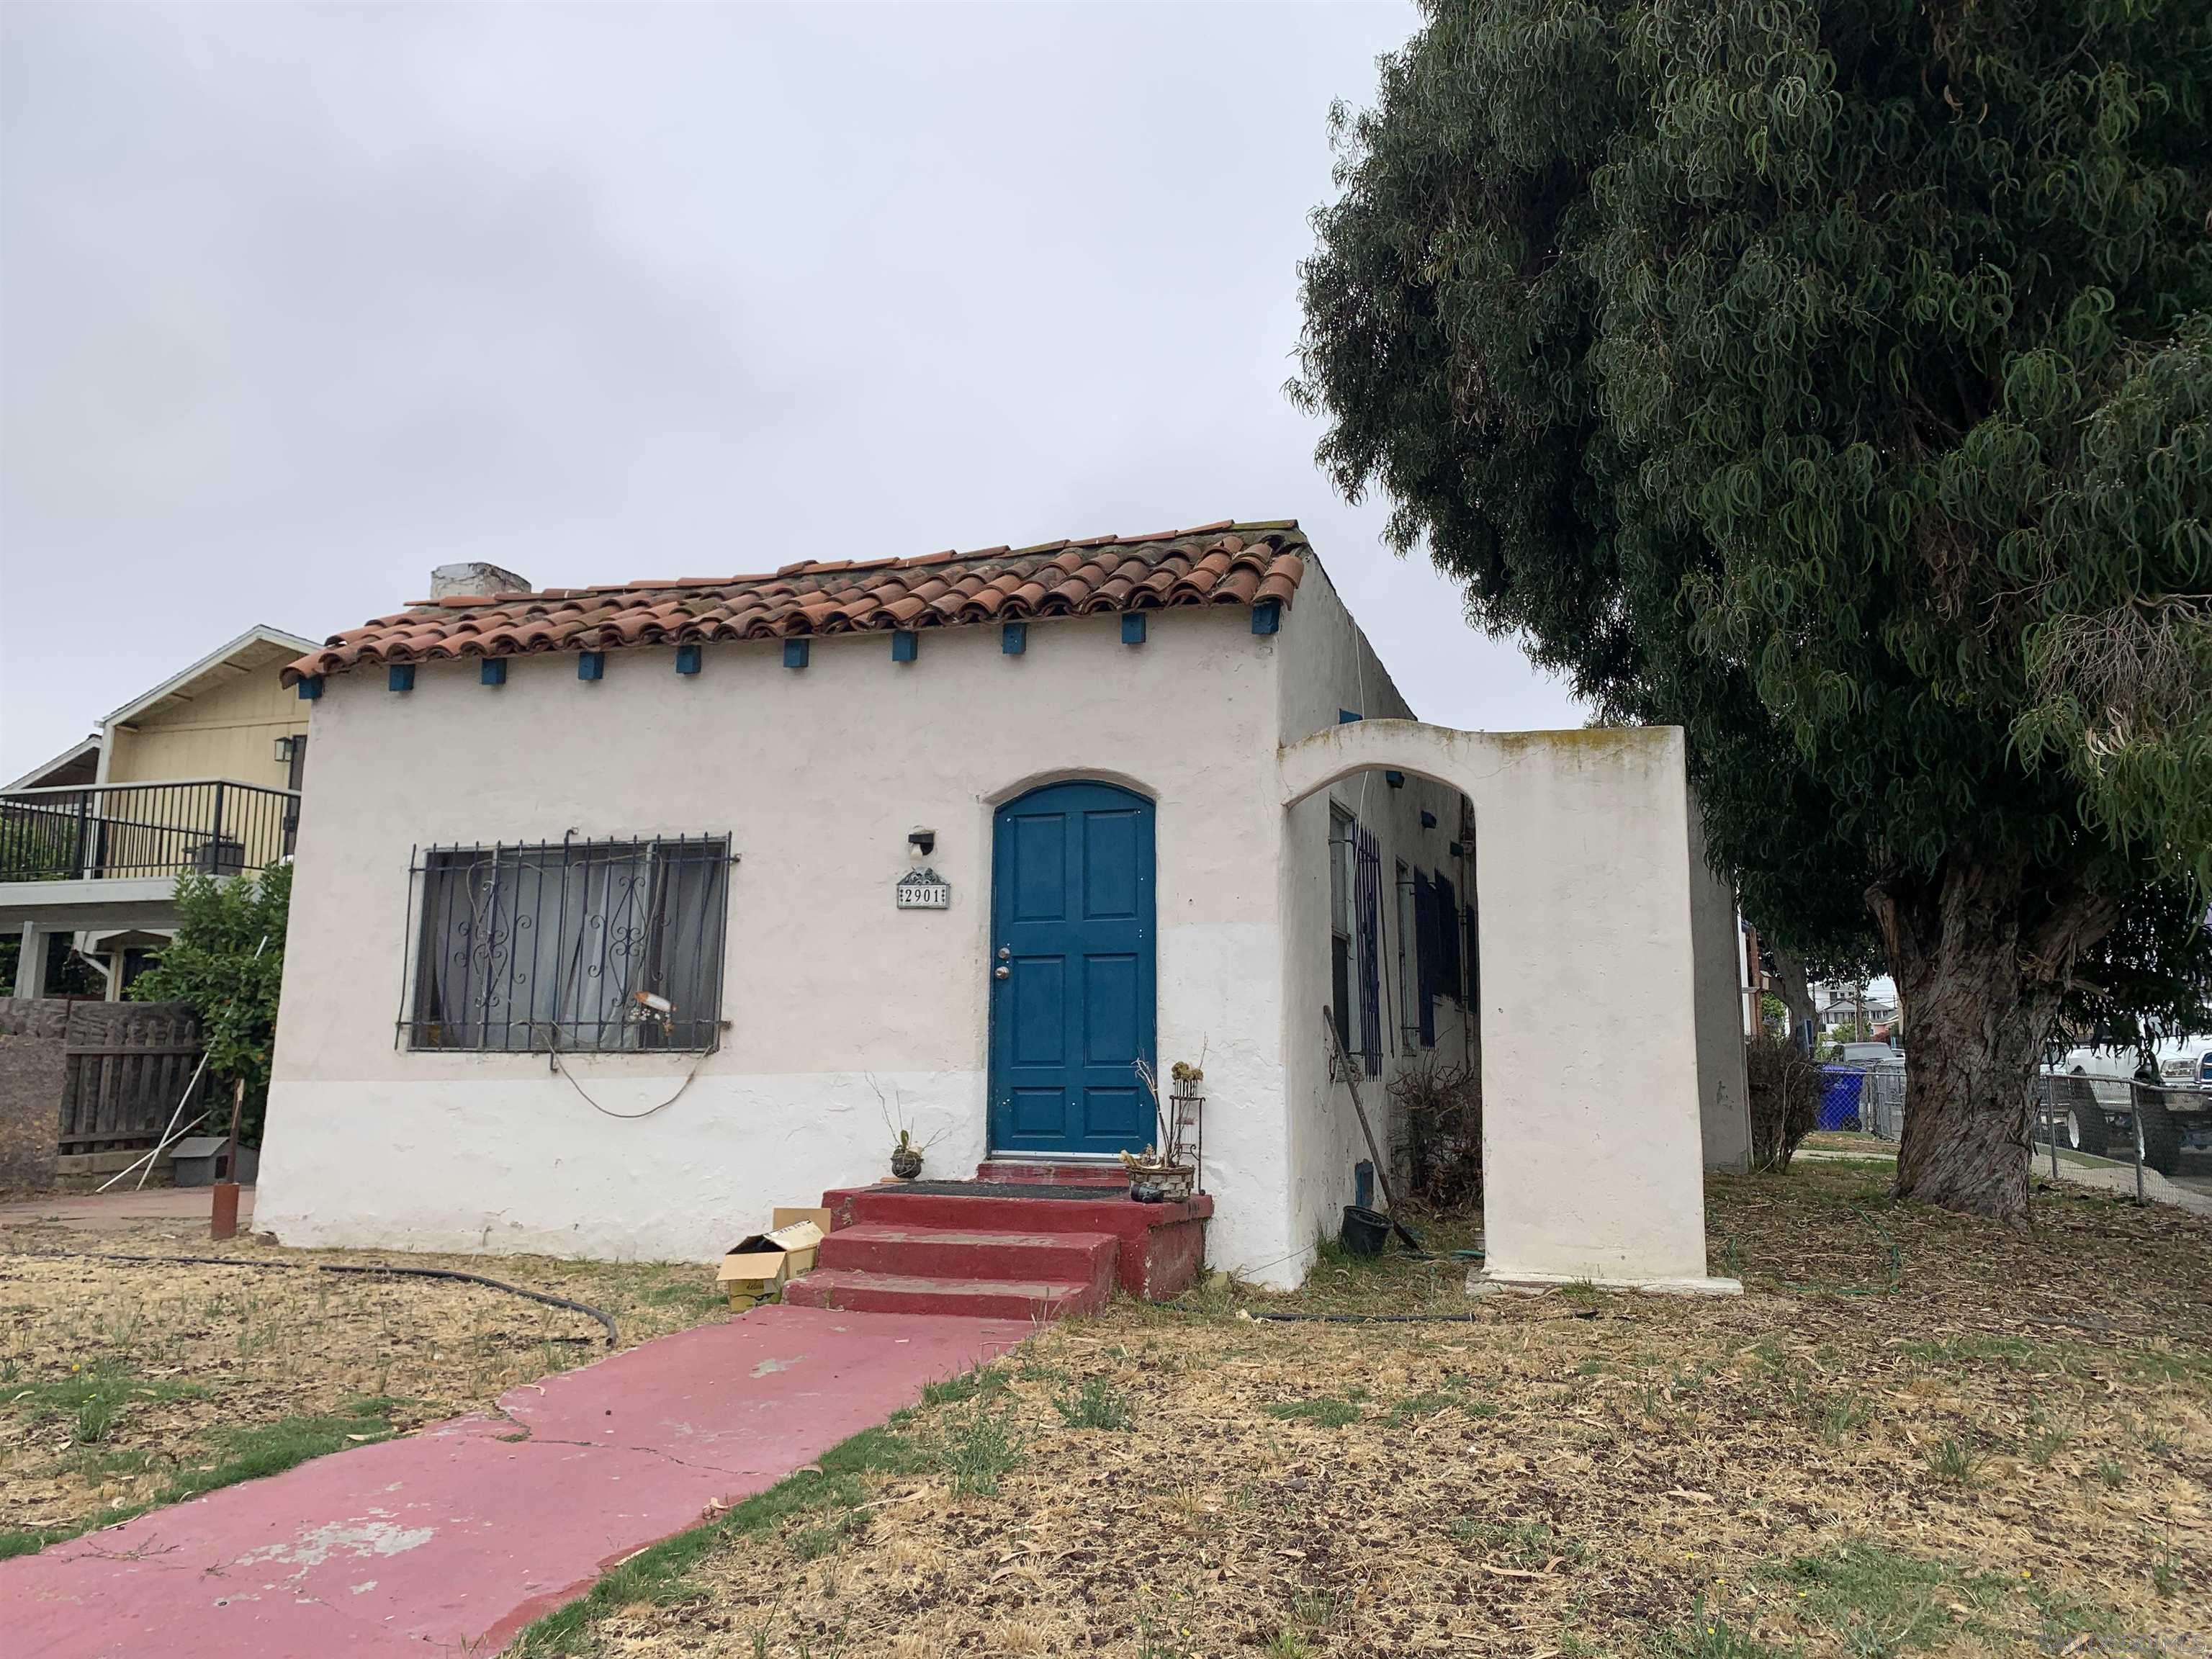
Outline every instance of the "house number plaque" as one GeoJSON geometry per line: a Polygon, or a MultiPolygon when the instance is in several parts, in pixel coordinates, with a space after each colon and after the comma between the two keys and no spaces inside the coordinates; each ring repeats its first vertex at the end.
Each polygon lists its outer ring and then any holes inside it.
{"type": "Polygon", "coordinates": [[[896,906],[900,908],[949,909],[951,887],[932,868],[912,870],[897,882],[895,890],[896,906]]]}

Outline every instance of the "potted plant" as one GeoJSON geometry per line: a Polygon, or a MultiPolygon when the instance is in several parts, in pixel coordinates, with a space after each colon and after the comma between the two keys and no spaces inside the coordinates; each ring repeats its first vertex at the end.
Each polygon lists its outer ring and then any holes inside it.
{"type": "Polygon", "coordinates": [[[925,1140],[916,1139],[903,1108],[903,1101],[895,1088],[891,1100],[884,1100],[880,1088],[876,1088],[885,1124],[895,1137],[890,1159],[891,1176],[900,1181],[913,1181],[921,1176],[925,1155],[936,1137],[925,1140]]]}
{"type": "Polygon", "coordinates": [[[923,1148],[914,1142],[909,1129],[902,1127],[897,1130],[897,1138],[890,1154],[890,1170],[895,1178],[902,1181],[912,1181],[919,1177],[923,1167],[923,1148]]]}
{"type": "Polygon", "coordinates": [[[1130,1197],[1136,1201],[1148,1203],[1179,1203],[1188,1200],[1195,1183],[1194,1164],[1179,1139],[1180,1107],[1202,1085],[1202,1072],[1195,1066],[1179,1061],[1171,1067],[1177,1111],[1172,1115],[1164,1106],[1152,1067],[1140,1059],[1133,1068],[1153,1103],[1160,1139],[1157,1146],[1147,1146],[1140,1154],[1121,1153],[1121,1160],[1130,1178],[1130,1197]]]}

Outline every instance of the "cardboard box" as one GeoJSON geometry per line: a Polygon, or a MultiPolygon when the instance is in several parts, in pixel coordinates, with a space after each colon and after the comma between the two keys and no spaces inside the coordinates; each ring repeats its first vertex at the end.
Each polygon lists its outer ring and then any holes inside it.
{"type": "Polygon", "coordinates": [[[780,1224],[769,1233],[749,1236],[725,1253],[716,1277],[734,1310],[778,1299],[787,1282],[812,1269],[823,1231],[811,1218],[782,1224],[781,1211],[775,1218],[780,1224]]]}
{"type": "Polygon", "coordinates": [[[773,1222],[767,1238],[792,1259],[792,1278],[814,1271],[814,1258],[823,1244],[823,1234],[830,1231],[830,1213],[825,1210],[777,1210],[769,1219],[773,1222]]]}

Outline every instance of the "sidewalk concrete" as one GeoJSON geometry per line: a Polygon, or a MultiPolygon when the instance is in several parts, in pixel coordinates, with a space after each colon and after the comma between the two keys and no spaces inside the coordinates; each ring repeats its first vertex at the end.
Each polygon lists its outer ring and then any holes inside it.
{"type": "Polygon", "coordinates": [[[947,1316],[852,1314],[776,1305],[675,1334],[502,1395],[496,1411],[307,1462],[282,1475],[222,1490],[0,1565],[0,1613],[10,1659],[295,1659],[301,1656],[495,1652],[531,1620],[575,1597],[619,1560],[769,1486],[919,1397],[923,1386],[1006,1351],[1032,1334],[1027,1322],[947,1316]]]}
{"type": "MultiPolygon", "coordinates": [[[[212,1190],[207,1188],[153,1188],[133,1192],[127,1182],[107,1194],[60,1194],[0,1204],[0,1229],[40,1224],[56,1224],[88,1231],[99,1231],[149,1219],[207,1220],[211,1218],[212,1190]]],[[[241,1231],[248,1231],[256,1189],[248,1184],[240,1188],[238,1221],[241,1231]]]]}

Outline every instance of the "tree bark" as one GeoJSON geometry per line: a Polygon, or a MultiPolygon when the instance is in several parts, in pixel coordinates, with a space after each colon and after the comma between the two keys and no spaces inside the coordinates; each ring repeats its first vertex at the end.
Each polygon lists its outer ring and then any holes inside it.
{"type": "Polygon", "coordinates": [[[1793,1043],[1799,1052],[1810,1055],[1817,1048],[1817,1017],[1803,963],[1793,952],[1778,946],[1773,951],[1777,975],[1781,984],[1783,1000],[1789,1012],[1793,1043]]]}
{"type": "Polygon", "coordinates": [[[2025,859],[1948,860],[1934,875],[1876,883],[1868,896],[1887,945],[1909,1046],[1905,1124],[1895,1188],[1898,1197],[2000,1218],[2024,1218],[2028,1194],[2032,1090],[2045,1042],[2079,954],[2112,926],[2112,907],[2061,877],[2028,870],[2025,859]]]}

